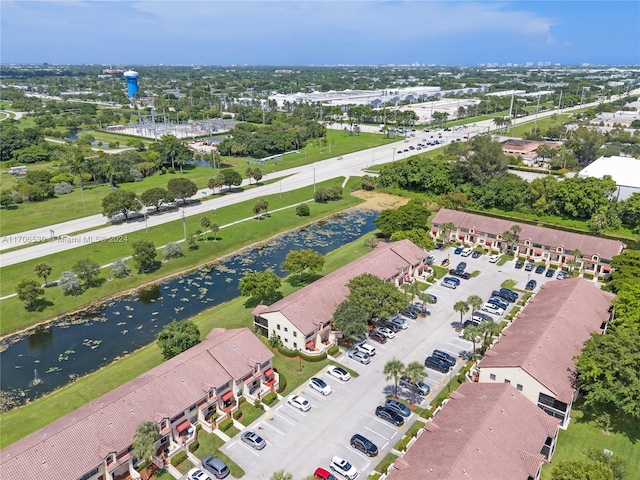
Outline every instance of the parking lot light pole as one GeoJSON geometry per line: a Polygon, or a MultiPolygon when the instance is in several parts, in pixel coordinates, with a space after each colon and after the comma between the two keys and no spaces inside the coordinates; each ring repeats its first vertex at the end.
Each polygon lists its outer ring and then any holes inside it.
{"type": "Polygon", "coordinates": [[[147,234],[148,232],[148,226],[147,221],[146,206],[137,198],[134,199],[142,206],[142,207],[144,218],[145,226],[145,230],[147,234]]]}

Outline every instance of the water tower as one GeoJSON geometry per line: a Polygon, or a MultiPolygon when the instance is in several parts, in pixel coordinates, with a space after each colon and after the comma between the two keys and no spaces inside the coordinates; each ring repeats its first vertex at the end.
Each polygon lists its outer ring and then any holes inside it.
{"type": "Polygon", "coordinates": [[[139,90],[138,84],[138,80],[139,74],[135,71],[130,70],[123,73],[127,83],[128,95],[129,98],[132,98],[136,96],[139,90]]]}

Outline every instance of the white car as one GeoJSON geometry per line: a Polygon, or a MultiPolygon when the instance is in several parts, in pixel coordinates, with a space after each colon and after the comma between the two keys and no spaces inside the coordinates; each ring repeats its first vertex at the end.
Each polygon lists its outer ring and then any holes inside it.
{"type": "Polygon", "coordinates": [[[485,303],[482,307],[482,310],[491,314],[494,314],[499,316],[503,314],[504,310],[501,308],[493,304],[489,303],[485,303]]]}
{"type": "Polygon", "coordinates": [[[333,376],[343,381],[347,381],[351,379],[351,375],[343,368],[335,366],[329,366],[327,370],[328,373],[333,376]]]}
{"type": "Polygon", "coordinates": [[[495,263],[499,261],[500,255],[498,254],[494,254],[489,257],[489,262],[491,263],[495,263]]]}
{"type": "Polygon", "coordinates": [[[331,470],[341,475],[350,480],[353,480],[357,478],[359,474],[358,470],[354,467],[347,461],[338,456],[334,456],[331,460],[330,467],[331,470]]]}
{"type": "Polygon", "coordinates": [[[348,357],[353,359],[358,362],[362,364],[367,365],[370,363],[370,359],[369,355],[359,350],[355,349],[351,349],[348,353],[348,357]]]}
{"type": "Polygon", "coordinates": [[[391,339],[395,338],[395,333],[390,328],[386,327],[380,327],[376,330],[380,333],[386,337],[386,338],[391,339]]]}
{"type": "Polygon", "coordinates": [[[316,377],[312,377],[309,382],[309,386],[313,389],[317,391],[326,396],[332,393],[332,389],[325,381],[321,379],[316,377]]]}
{"type": "Polygon", "coordinates": [[[210,476],[202,470],[198,468],[192,468],[187,474],[187,479],[190,480],[212,480],[210,476]]]}
{"type": "Polygon", "coordinates": [[[287,401],[288,404],[304,412],[310,411],[311,407],[310,402],[303,397],[298,395],[291,395],[287,401]]]}

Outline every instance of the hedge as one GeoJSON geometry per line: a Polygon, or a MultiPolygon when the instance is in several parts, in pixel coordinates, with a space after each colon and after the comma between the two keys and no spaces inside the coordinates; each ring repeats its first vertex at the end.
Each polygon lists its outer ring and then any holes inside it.
{"type": "Polygon", "coordinates": [[[301,352],[299,352],[299,356],[304,360],[308,362],[319,362],[327,359],[327,353],[323,352],[319,355],[315,355],[313,356],[307,355],[301,352]]]}
{"type": "MultiPolygon", "coordinates": [[[[270,406],[278,400],[278,396],[275,392],[271,392],[267,394],[262,398],[262,402],[267,405],[270,406]]],[[[281,377],[279,378],[282,378],[282,376],[280,373],[281,377]]]]}
{"type": "Polygon", "coordinates": [[[195,452],[199,447],[200,446],[198,441],[195,441],[191,443],[188,448],[191,453],[195,452]]]}
{"type": "Polygon", "coordinates": [[[218,426],[220,430],[224,432],[233,426],[233,419],[231,418],[226,418],[226,419],[221,422],[220,422],[218,426]]]}
{"type": "Polygon", "coordinates": [[[409,442],[412,438],[411,436],[404,436],[398,443],[395,448],[397,450],[401,452],[405,451],[409,442]]]}
{"type": "Polygon", "coordinates": [[[176,467],[180,464],[187,459],[187,453],[183,451],[181,451],[174,455],[171,459],[171,464],[175,467],[176,467]]]}
{"type": "Polygon", "coordinates": [[[242,410],[238,409],[233,414],[233,418],[237,420],[241,417],[243,413],[242,410]]]}
{"type": "Polygon", "coordinates": [[[340,350],[338,346],[339,345],[334,344],[328,349],[327,353],[332,356],[336,355],[340,350]]]}
{"type": "Polygon", "coordinates": [[[294,357],[298,355],[299,351],[286,348],[282,346],[278,346],[278,350],[283,356],[288,357],[294,357]]]}

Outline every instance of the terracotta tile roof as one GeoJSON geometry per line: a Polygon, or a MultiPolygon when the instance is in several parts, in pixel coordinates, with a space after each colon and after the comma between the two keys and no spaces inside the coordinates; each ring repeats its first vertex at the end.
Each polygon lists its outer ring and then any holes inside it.
{"type": "Polygon", "coordinates": [[[573,357],[579,354],[585,341],[589,339],[592,332],[600,331],[601,324],[609,318],[608,310],[613,297],[586,280],[576,278],[559,281],[552,281],[545,283],[529,303],[496,344],[490,350],[491,354],[484,357],[478,365],[480,369],[487,367],[520,367],[553,392],[558,400],[569,404],[574,393],[573,375],[575,368],[573,357]]]}
{"type": "MultiPolygon", "coordinates": [[[[248,328],[221,332],[214,330],[206,340],[179,355],[13,444],[0,452],[0,469],[3,478],[14,478],[24,480],[61,479],[78,478],[101,464],[108,453],[121,451],[131,445],[137,426],[144,420],[160,420],[167,417],[162,411],[174,416],[205,396],[204,384],[212,384],[220,387],[231,381],[233,375],[212,357],[212,352],[225,343],[236,340],[240,353],[265,358],[273,355],[248,328]]],[[[229,364],[226,358],[228,351],[223,351],[224,363],[229,364]]]]}
{"type": "Polygon", "coordinates": [[[561,246],[567,252],[578,249],[587,257],[598,254],[601,258],[609,260],[621,252],[626,245],[620,241],[607,239],[548,228],[536,226],[512,220],[507,220],[441,208],[432,220],[432,225],[437,226],[445,222],[452,222],[459,228],[473,229],[477,232],[484,232],[494,234],[500,234],[508,230],[515,224],[521,226],[521,231],[518,235],[521,243],[527,240],[537,244],[546,245],[554,248],[561,246]]]}
{"type": "Polygon", "coordinates": [[[279,312],[292,322],[305,336],[310,335],[320,323],[326,324],[331,321],[338,305],[348,297],[349,291],[347,284],[349,280],[364,273],[370,273],[382,279],[395,277],[401,269],[411,265],[416,266],[422,262],[427,255],[425,251],[408,240],[402,240],[397,242],[387,243],[381,243],[371,252],[267,307],[260,305],[253,310],[252,314],[256,316],[273,312],[279,312]]]}
{"type": "Polygon", "coordinates": [[[464,383],[458,388],[459,395],[448,402],[430,423],[435,426],[426,429],[404,456],[401,469],[394,469],[387,478],[391,480],[427,480],[432,479],[455,480],[526,480],[528,476],[536,477],[544,458],[540,453],[548,436],[555,438],[560,421],[547,415],[509,384],[464,383]],[[553,421],[553,426],[548,422],[545,416],[553,421]]]}
{"type": "Polygon", "coordinates": [[[264,363],[274,357],[273,353],[247,328],[228,330],[218,328],[211,331],[207,337],[207,341],[211,341],[210,353],[235,380],[240,380],[248,375],[253,373],[255,365],[264,363]]]}

